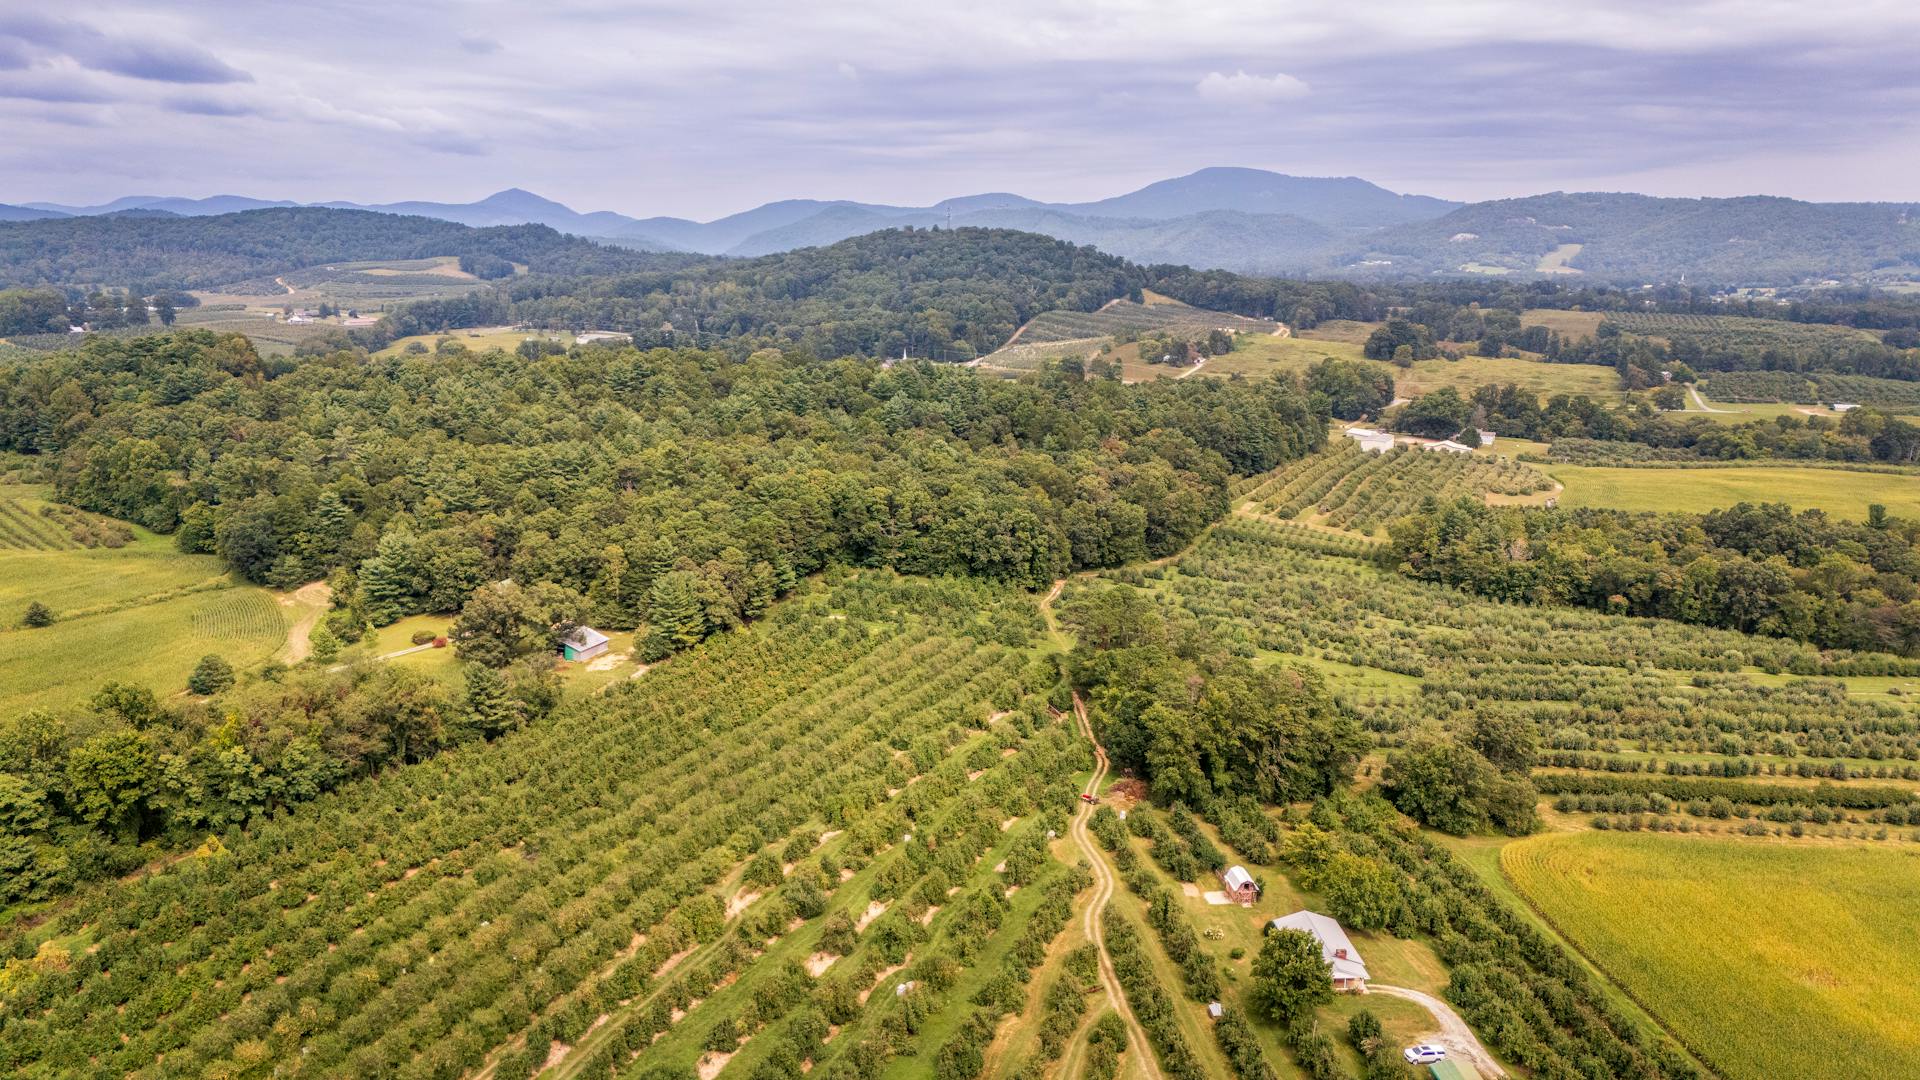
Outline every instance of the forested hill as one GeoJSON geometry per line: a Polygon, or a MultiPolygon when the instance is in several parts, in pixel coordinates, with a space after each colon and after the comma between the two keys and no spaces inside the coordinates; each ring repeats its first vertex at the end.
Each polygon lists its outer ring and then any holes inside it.
{"type": "Polygon", "coordinates": [[[807,362],[766,349],[738,359],[714,351],[583,349],[535,359],[499,352],[372,360],[353,351],[306,359],[274,378],[243,336],[192,331],[137,339],[94,338],[78,351],[0,366],[0,449],[44,462],[64,500],[176,534],[183,550],[217,552],[248,579],[287,587],[330,575],[364,618],[382,624],[406,613],[459,610],[482,584],[504,580],[557,587],[571,613],[611,627],[666,626],[674,648],[756,614],[800,575],[834,560],[919,573],[966,573],[1035,587],[1067,571],[1171,554],[1226,510],[1229,477],[1266,470],[1322,446],[1327,424],[1291,381],[1168,380],[1137,386],[1060,374],[1005,383],[950,365],[807,362]]]}
{"type": "Polygon", "coordinates": [[[534,272],[573,274],[614,274],[685,259],[597,244],[535,224],[477,229],[436,219],[348,210],[296,207],[197,217],[119,215],[0,223],[0,287],[50,284],[201,288],[333,262],[476,254],[488,254],[526,265],[534,272]]]}
{"type": "Polygon", "coordinates": [[[1539,269],[1541,257],[1565,248],[1568,269],[1596,279],[1641,281],[1677,280],[1745,284],[1785,284],[1808,278],[1855,275],[1897,267],[1920,269],[1920,207],[1902,204],[1856,203],[1811,203],[1776,197],[1689,199],[1613,193],[1556,193],[1472,204],[1431,220],[1398,226],[1349,245],[1331,263],[1388,276],[1465,271],[1525,273],[1539,269]]]}
{"type": "Polygon", "coordinates": [[[963,360],[1001,345],[1019,325],[1044,310],[1092,310],[1117,297],[1136,296],[1147,281],[1146,271],[1117,257],[1029,232],[964,228],[952,230],[890,229],[815,248],[746,260],[717,260],[673,269],[603,277],[516,279],[495,291],[457,300],[415,304],[394,316],[393,333],[410,334],[461,326],[511,322],[557,327],[590,327],[631,332],[641,344],[710,343],[722,338],[758,340],[804,350],[820,357],[859,355],[963,360]]]}

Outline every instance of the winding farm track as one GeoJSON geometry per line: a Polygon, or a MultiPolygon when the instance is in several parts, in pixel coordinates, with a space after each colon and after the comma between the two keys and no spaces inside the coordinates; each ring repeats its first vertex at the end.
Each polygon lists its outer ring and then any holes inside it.
{"type": "MultiPolygon", "coordinates": [[[[1096,946],[1103,992],[1110,1006],[1121,1016],[1128,1029],[1129,1050],[1138,1066],[1130,1074],[1158,1079],[1162,1077],[1145,1031],[1127,1003],[1105,944],[1101,917],[1117,886],[1112,870],[1087,829],[1095,804],[1082,801],[1069,828],[1069,835],[1088,863],[1095,882],[1093,895],[1082,917],[1085,937],[1096,946]]],[[[1095,751],[1095,767],[1084,790],[1089,796],[1098,793],[1110,766],[1105,750],[1094,736],[1083,700],[1076,691],[1073,696],[1073,710],[1077,726],[1095,751]]],[[[1062,1077],[1077,1076],[1085,1035],[1084,1025],[1068,1048],[1056,1075],[1062,1077]]],[[[1039,605],[1043,619],[1050,632],[1059,629],[1052,609],[1068,581],[1064,578],[1056,580],[1039,605]]]]}
{"type": "MultiPolygon", "coordinates": [[[[1088,827],[1094,804],[1082,802],[1068,832],[1089,863],[1095,882],[1094,894],[1083,915],[1083,930],[1097,949],[1102,986],[1109,1003],[1126,1024],[1130,1051],[1138,1065],[1139,1074],[1158,1079],[1161,1075],[1145,1032],[1120,989],[1115,969],[1105,944],[1101,917],[1116,888],[1113,871],[1089,834],[1088,827]]],[[[1073,709],[1077,724],[1094,748],[1096,763],[1085,790],[1089,795],[1097,793],[1109,769],[1109,762],[1104,749],[1094,737],[1084,703],[1076,692],[1073,697],[1073,709]]],[[[1057,582],[1047,601],[1057,596],[1064,582],[1057,582]]]]}

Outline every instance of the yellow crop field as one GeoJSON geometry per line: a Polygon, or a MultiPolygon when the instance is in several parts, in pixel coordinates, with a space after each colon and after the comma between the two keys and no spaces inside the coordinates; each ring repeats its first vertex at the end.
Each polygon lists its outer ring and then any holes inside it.
{"type": "Polygon", "coordinates": [[[1865,520],[1869,504],[1883,503],[1894,517],[1920,517],[1920,479],[1911,475],[1803,467],[1710,467],[1682,469],[1551,465],[1545,469],[1566,488],[1559,501],[1562,506],[1695,513],[1745,502],[1784,502],[1798,509],[1817,509],[1852,520],[1865,520]]]}
{"type": "Polygon", "coordinates": [[[1728,1080],[1792,1077],[1887,1077],[1920,1075],[1920,980],[1913,977],[1912,958],[1920,943],[1920,851],[1886,846],[1824,846],[1642,834],[1587,832],[1543,835],[1512,843],[1501,851],[1501,869],[1543,916],[1728,1080]]]}
{"type": "Polygon", "coordinates": [[[1440,359],[1419,361],[1409,370],[1396,370],[1396,380],[1401,396],[1414,397],[1449,385],[1464,395],[1482,385],[1511,383],[1540,395],[1581,394],[1598,399],[1610,399],[1618,394],[1620,377],[1614,368],[1602,365],[1557,363],[1515,358],[1490,358],[1469,356],[1457,361],[1440,359]]]}

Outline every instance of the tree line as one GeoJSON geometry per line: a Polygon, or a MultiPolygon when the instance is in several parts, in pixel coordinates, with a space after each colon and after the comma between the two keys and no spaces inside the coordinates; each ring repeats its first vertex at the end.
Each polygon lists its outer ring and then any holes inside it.
{"type": "Polygon", "coordinates": [[[1621,614],[1654,617],[1799,640],[1826,647],[1920,655],[1920,522],[1891,518],[1879,507],[1865,523],[1836,520],[1815,509],[1796,513],[1788,506],[1743,504],[1703,514],[1651,514],[1592,509],[1516,510],[1464,499],[1425,509],[1390,526],[1391,542],[1381,556],[1390,566],[1415,579],[1444,583],[1499,600],[1568,604],[1621,614]]]}

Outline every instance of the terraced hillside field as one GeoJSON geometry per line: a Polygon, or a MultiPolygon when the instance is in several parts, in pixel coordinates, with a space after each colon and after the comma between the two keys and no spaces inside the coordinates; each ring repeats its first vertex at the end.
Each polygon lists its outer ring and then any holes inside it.
{"type": "Polygon", "coordinates": [[[1855,343],[1878,342],[1878,336],[1867,331],[1844,326],[1722,315],[1643,312],[1609,312],[1604,321],[1626,333],[1664,338],[1670,341],[1691,340],[1710,350],[1716,347],[1759,350],[1771,347],[1786,350],[1821,349],[1855,343]]]}
{"type": "Polygon", "coordinates": [[[1713,373],[1706,383],[1706,393],[1719,402],[1783,402],[1809,406],[1846,402],[1901,411],[1920,408],[1920,383],[1860,375],[1845,375],[1823,372],[1732,371],[1713,373]]]}
{"type": "Polygon", "coordinates": [[[236,282],[204,292],[204,298],[245,297],[250,303],[310,305],[325,301],[347,306],[376,309],[411,300],[458,295],[484,284],[459,268],[458,259],[450,256],[420,259],[336,263],[304,268],[274,277],[265,277],[236,282]]]}
{"type": "Polygon", "coordinates": [[[1554,481],[1533,467],[1499,456],[1428,451],[1414,446],[1401,446],[1384,453],[1364,453],[1353,439],[1335,437],[1326,451],[1292,464],[1270,476],[1248,493],[1250,507],[1284,520],[1300,520],[1365,534],[1376,534],[1395,518],[1414,512],[1427,497],[1496,496],[1512,501],[1541,495],[1554,489],[1554,481]]]}
{"type": "MultiPolygon", "coordinates": [[[[11,927],[9,977],[0,993],[0,1070],[25,1077],[263,1075],[641,1077],[662,1065],[712,1076],[791,1075],[924,1077],[937,1058],[978,1054],[1067,919],[1082,879],[1048,855],[1048,830],[1063,832],[1086,745],[1023,690],[1026,652],[957,634],[977,622],[911,614],[941,610],[938,598],[868,576],[784,605],[750,630],[721,636],[545,723],[356,785],[143,877],[116,884],[33,927],[11,927]]],[[[1010,606],[984,634],[1014,640],[1024,629],[1010,606]]]]}
{"type": "Polygon", "coordinates": [[[1920,892],[1920,850],[1860,847],[1822,848],[1712,841],[1666,836],[1587,833],[1538,836],[1509,845],[1501,852],[1501,868],[1546,918],[1670,1025],[1678,1036],[1732,1080],[1757,1080],[1785,1076],[1920,1076],[1920,981],[1912,978],[1908,959],[1920,945],[1920,912],[1909,899],[1920,892]]]}
{"type": "Polygon", "coordinates": [[[1198,308],[1168,301],[1145,304],[1122,299],[1115,301],[1094,312],[1050,311],[1035,317],[1018,332],[1015,342],[1029,344],[1106,337],[1128,331],[1148,332],[1170,330],[1205,332],[1214,328],[1243,333],[1272,335],[1282,327],[1277,323],[1198,308]]]}

